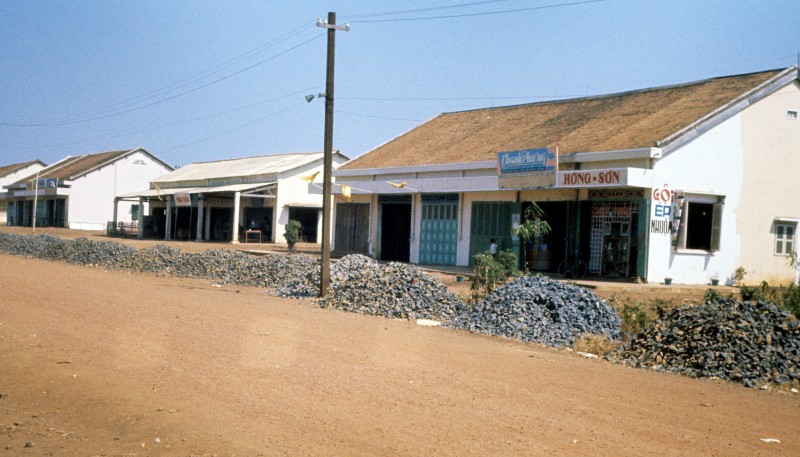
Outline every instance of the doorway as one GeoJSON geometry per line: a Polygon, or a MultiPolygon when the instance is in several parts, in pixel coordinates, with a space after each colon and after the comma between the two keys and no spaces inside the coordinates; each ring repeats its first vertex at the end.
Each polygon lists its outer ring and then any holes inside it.
{"type": "Polygon", "coordinates": [[[386,202],[381,204],[381,252],[381,260],[405,262],[409,261],[410,253],[411,209],[410,196],[409,203],[404,203],[396,202],[390,203],[386,202]]]}

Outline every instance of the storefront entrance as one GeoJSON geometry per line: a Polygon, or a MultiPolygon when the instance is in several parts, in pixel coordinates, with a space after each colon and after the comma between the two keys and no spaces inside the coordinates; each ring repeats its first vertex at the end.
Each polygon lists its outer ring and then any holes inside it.
{"type": "Polygon", "coordinates": [[[458,222],[458,194],[447,194],[445,195],[422,195],[422,211],[420,235],[420,259],[418,263],[432,265],[456,265],[456,257],[458,222]]]}
{"type": "Polygon", "coordinates": [[[368,254],[368,241],[369,229],[370,205],[365,203],[338,203],[336,207],[335,240],[334,248],[336,255],[341,256],[353,253],[368,254]]]}
{"type": "Polygon", "coordinates": [[[380,253],[380,259],[390,261],[408,262],[410,257],[411,210],[411,196],[381,196],[379,209],[381,222],[379,235],[381,244],[380,253]]]}

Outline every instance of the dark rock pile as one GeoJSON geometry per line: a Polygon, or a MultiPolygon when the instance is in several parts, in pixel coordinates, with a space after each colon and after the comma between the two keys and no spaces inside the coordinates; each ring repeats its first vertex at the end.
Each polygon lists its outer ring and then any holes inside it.
{"type": "Polygon", "coordinates": [[[588,333],[601,334],[616,340],[620,338],[620,319],[614,310],[605,302],[584,288],[538,276],[520,278],[497,289],[454,322],[454,326],[481,333],[496,335],[553,346],[571,345],[577,336],[588,333]]]}
{"type": "Polygon", "coordinates": [[[715,377],[753,387],[763,383],[787,383],[800,380],[800,327],[790,314],[781,310],[774,305],[762,302],[743,302],[730,299],[723,299],[701,305],[677,308],[643,332],[639,334],[618,353],[615,358],[635,367],[642,367],[684,374],[693,377],[715,377]]]}
{"type": "Polygon", "coordinates": [[[0,252],[74,264],[181,277],[208,279],[224,283],[262,287],[277,287],[302,277],[310,270],[318,269],[318,262],[312,256],[269,254],[258,258],[242,252],[223,249],[206,251],[198,254],[184,252],[174,247],[159,245],[139,250],[119,243],[108,241],[94,241],[83,238],[64,240],[50,235],[24,236],[0,232],[0,252]]]}
{"type": "MultiPolygon", "coordinates": [[[[445,322],[450,321],[463,310],[463,304],[438,279],[425,273],[417,267],[399,263],[380,264],[368,257],[356,254],[343,257],[331,267],[329,291],[325,298],[320,300],[320,306],[364,314],[406,319],[429,319],[445,322]]],[[[308,273],[303,280],[294,282],[278,289],[278,293],[283,296],[310,296],[317,295],[319,290],[319,271],[308,273]]]]}

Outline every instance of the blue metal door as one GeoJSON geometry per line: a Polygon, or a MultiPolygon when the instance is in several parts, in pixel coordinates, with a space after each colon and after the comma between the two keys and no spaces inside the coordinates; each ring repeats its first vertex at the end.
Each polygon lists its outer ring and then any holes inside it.
{"type": "Polygon", "coordinates": [[[458,224],[458,194],[448,195],[422,195],[422,211],[420,235],[420,263],[432,265],[456,265],[456,259],[458,224]]]}

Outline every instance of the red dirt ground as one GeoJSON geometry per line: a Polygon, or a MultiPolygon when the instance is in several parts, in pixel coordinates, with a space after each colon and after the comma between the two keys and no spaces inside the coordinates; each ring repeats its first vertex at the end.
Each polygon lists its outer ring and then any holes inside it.
{"type": "Polygon", "coordinates": [[[572,352],[441,328],[421,327],[409,322],[320,309],[310,300],[290,300],[268,296],[263,289],[229,286],[217,287],[208,281],[158,277],[0,255],[0,456],[106,456],[441,455],[445,456],[526,455],[800,455],[800,396],[629,368],[599,360],[582,359],[572,352]]]}

